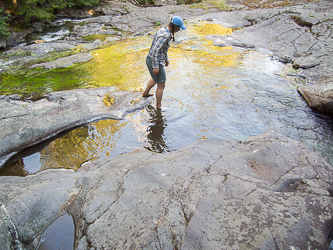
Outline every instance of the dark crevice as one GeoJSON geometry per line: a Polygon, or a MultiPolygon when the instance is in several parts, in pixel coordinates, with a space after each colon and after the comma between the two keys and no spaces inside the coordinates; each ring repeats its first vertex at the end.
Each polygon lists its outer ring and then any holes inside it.
{"type": "Polygon", "coordinates": [[[332,186],[326,190],[330,193],[331,197],[333,197],[333,186],[332,186]]]}
{"type": "Polygon", "coordinates": [[[302,27],[305,27],[312,28],[313,24],[308,22],[300,17],[298,16],[291,16],[291,17],[294,21],[297,24],[302,27]]]}
{"type": "Polygon", "coordinates": [[[173,233],[172,234],[172,244],[174,248],[174,250],[178,250],[181,248],[178,247],[179,243],[177,240],[177,236],[173,233]]]}
{"type": "MultiPolygon", "coordinates": [[[[327,247],[329,247],[331,242],[333,241],[333,217],[332,219],[326,220],[324,226],[324,235],[326,235],[327,245],[327,247]]],[[[332,248],[327,248],[330,249],[332,248]]]]}
{"type": "Polygon", "coordinates": [[[180,201],[181,207],[181,211],[182,209],[183,216],[185,220],[185,226],[187,227],[192,218],[194,214],[192,211],[188,216],[187,213],[185,211],[185,205],[183,205],[180,201]]]}

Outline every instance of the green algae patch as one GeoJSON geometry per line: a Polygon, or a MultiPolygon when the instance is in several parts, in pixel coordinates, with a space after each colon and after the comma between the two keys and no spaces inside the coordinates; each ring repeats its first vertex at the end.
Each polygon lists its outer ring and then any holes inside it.
{"type": "Polygon", "coordinates": [[[68,68],[63,68],[48,70],[38,68],[33,70],[25,71],[24,73],[16,74],[6,74],[1,75],[0,80],[0,94],[18,94],[23,96],[27,96],[38,93],[40,94],[48,92],[56,91],[67,90],[78,88],[85,86],[85,79],[86,74],[81,70],[74,67],[66,67],[68,68]]]}
{"type": "MultiPolygon", "coordinates": [[[[119,90],[134,91],[142,91],[143,86],[146,84],[150,77],[145,64],[145,60],[153,38],[153,36],[134,38],[118,41],[106,46],[91,51],[93,57],[90,61],[83,63],[77,63],[69,67],[48,70],[40,68],[26,70],[22,71],[18,74],[4,73],[0,76],[0,94],[18,94],[24,96],[30,96],[55,91],[68,90],[77,88],[100,87],[116,86],[119,90]]],[[[184,40],[180,43],[172,43],[169,53],[170,65],[180,65],[184,61],[190,61],[200,67],[205,68],[209,71],[218,67],[236,67],[238,63],[239,52],[229,47],[222,47],[214,46],[211,40],[204,40],[204,36],[211,34],[226,35],[230,34],[236,29],[225,28],[217,24],[205,22],[201,22],[193,24],[189,24],[187,32],[189,39],[184,40]]],[[[48,57],[49,61],[50,59],[60,56],[55,54],[48,57]]],[[[76,53],[72,49],[69,53],[76,53]]],[[[168,72],[169,67],[165,68],[168,72]]]]}
{"type": "Polygon", "coordinates": [[[28,96],[32,94],[74,89],[79,88],[110,86],[116,86],[121,90],[137,91],[141,90],[142,86],[147,80],[147,72],[145,64],[145,58],[149,48],[150,38],[142,38],[138,39],[131,39],[116,43],[108,47],[99,49],[92,51],[93,57],[88,63],[78,63],[70,67],[54,69],[50,70],[38,68],[21,71],[17,74],[9,73],[3,73],[0,77],[0,94],[16,94],[28,96]]]}
{"type": "Polygon", "coordinates": [[[94,35],[84,36],[82,37],[84,41],[94,41],[98,39],[99,39],[103,41],[108,37],[115,37],[115,35],[99,34],[92,34],[94,35]]]}

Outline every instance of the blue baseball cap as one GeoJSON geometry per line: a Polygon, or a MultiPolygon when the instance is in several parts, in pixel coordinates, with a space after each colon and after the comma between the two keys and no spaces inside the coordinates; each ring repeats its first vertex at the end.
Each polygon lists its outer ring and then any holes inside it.
{"type": "Polygon", "coordinates": [[[179,26],[181,29],[185,30],[186,28],[185,26],[182,18],[178,16],[174,16],[172,19],[172,23],[179,26]]]}

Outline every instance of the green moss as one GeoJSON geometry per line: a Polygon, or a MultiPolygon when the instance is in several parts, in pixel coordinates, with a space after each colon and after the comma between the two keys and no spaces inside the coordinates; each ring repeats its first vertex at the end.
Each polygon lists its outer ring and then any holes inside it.
{"type": "MultiPolygon", "coordinates": [[[[9,72],[2,73],[0,76],[0,94],[18,94],[24,97],[48,92],[90,87],[111,86],[116,86],[120,89],[129,90],[134,90],[138,91],[141,87],[141,82],[139,81],[146,72],[142,64],[137,64],[137,62],[142,62],[147,53],[147,48],[150,42],[149,38],[145,37],[140,39],[131,39],[110,45],[109,47],[99,49],[92,51],[94,58],[88,62],[84,63],[77,63],[70,67],[49,70],[41,68],[29,69],[28,65],[24,65],[25,69],[19,71],[13,70],[9,72]],[[128,66],[130,70],[123,71],[128,66]]],[[[69,51],[49,53],[46,57],[34,59],[34,63],[40,62],[51,61],[60,57],[75,53],[74,49],[69,51]]]]}
{"type": "Polygon", "coordinates": [[[92,34],[94,35],[85,36],[83,37],[84,41],[96,41],[94,40],[99,39],[103,41],[108,37],[112,37],[111,35],[101,34],[92,34]]]}
{"type": "Polygon", "coordinates": [[[2,74],[0,77],[0,94],[18,94],[24,96],[38,93],[39,94],[52,91],[68,90],[81,87],[86,83],[84,79],[85,79],[84,72],[73,68],[69,67],[65,68],[50,70],[41,69],[27,70],[19,74],[2,74]],[[81,75],[81,78],[76,77],[81,75]]]}

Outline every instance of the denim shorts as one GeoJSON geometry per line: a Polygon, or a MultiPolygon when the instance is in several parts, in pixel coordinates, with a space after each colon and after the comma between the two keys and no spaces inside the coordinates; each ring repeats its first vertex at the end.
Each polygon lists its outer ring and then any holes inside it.
{"type": "Polygon", "coordinates": [[[159,74],[157,75],[153,74],[153,71],[152,62],[151,58],[147,56],[146,60],[146,64],[147,66],[149,71],[152,78],[155,82],[156,83],[161,83],[166,81],[166,73],[163,65],[159,64],[159,74]]]}

